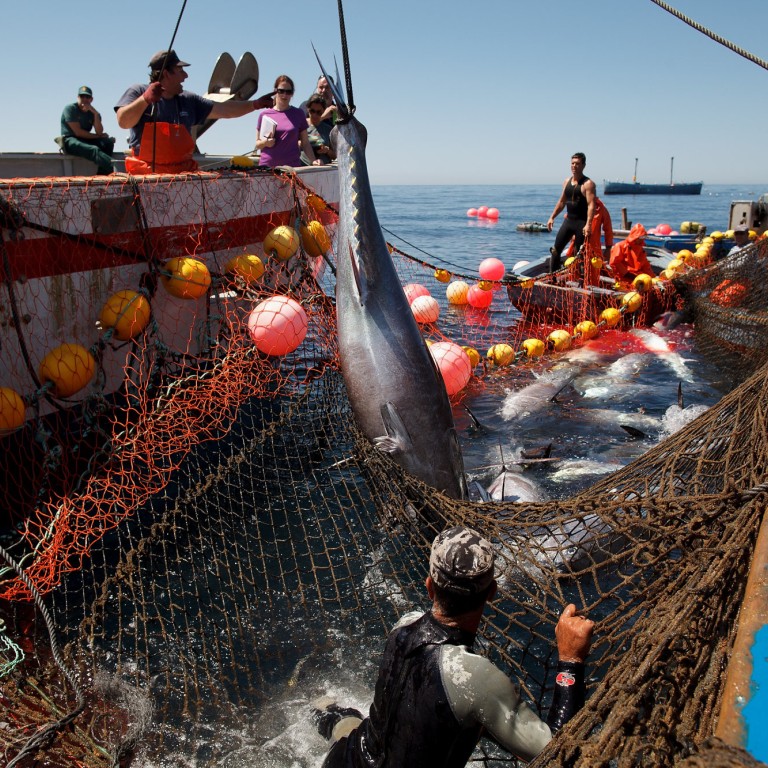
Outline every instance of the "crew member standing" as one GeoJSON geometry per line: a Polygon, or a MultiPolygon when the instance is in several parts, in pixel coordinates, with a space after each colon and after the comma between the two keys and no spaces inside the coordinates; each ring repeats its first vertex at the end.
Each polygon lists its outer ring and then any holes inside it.
{"type": "Polygon", "coordinates": [[[567,211],[566,216],[556,236],[555,243],[551,249],[550,272],[559,271],[561,264],[561,253],[573,237],[575,249],[577,253],[584,241],[590,234],[594,212],[596,189],[594,182],[583,174],[586,163],[585,153],[578,152],[571,157],[571,176],[565,180],[561,195],[547,223],[548,230],[552,231],[555,218],[565,207],[567,211]]]}
{"type": "Polygon", "coordinates": [[[130,153],[125,159],[126,171],[132,174],[161,173],[177,173],[197,170],[198,166],[193,157],[195,143],[192,133],[193,127],[201,125],[209,118],[214,119],[239,117],[272,105],[272,94],[250,101],[231,100],[223,102],[215,102],[183,89],[183,84],[188,76],[184,68],[190,64],[180,60],[174,50],[156,52],[150,61],[150,84],[133,84],[122,96],[115,107],[118,125],[124,129],[130,129],[129,140],[130,153]]]}

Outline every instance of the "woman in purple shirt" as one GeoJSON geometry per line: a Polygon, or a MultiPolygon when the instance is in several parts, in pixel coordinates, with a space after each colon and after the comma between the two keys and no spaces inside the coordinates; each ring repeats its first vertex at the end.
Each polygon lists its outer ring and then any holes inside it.
{"type": "Polygon", "coordinates": [[[302,165],[300,158],[300,149],[304,151],[312,165],[320,165],[321,161],[317,160],[307,135],[307,117],[301,109],[289,105],[295,89],[293,81],[286,75],[279,75],[275,82],[275,106],[262,111],[258,118],[256,148],[261,151],[259,165],[268,167],[287,166],[297,167],[302,165]]]}

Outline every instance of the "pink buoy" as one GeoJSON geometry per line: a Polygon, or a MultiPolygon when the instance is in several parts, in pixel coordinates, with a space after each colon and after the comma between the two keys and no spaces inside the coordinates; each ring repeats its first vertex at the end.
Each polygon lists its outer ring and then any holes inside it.
{"type": "Polygon", "coordinates": [[[671,234],[672,228],[669,224],[665,223],[661,223],[656,226],[656,233],[664,236],[671,234]]]}
{"type": "Polygon", "coordinates": [[[436,322],[439,317],[440,307],[436,299],[430,295],[423,295],[415,298],[411,303],[411,309],[415,319],[419,324],[427,324],[436,322]]]}
{"type": "Polygon", "coordinates": [[[430,345],[429,349],[445,383],[446,391],[449,396],[456,394],[464,388],[471,377],[472,367],[469,356],[461,346],[452,342],[437,342],[430,345]]]}
{"type": "Polygon", "coordinates": [[[493,292],[489,290],[484,290],[477,285],[472,285],[467,292],[467,303],[474,308],[481,309],[487,308],[492,303],[493,297],[493,292]]]}
{"type": "Polygon", "coordinates": [[[422,284],[411,283],[406,285],[405,285],[403,289],[409,304],[413,302],[417,298],[421,296],[429,296],[430,294],[429,290],[422,284]]]}
{"type": "Polygon", "coordinates": [[[497,281],[502,279],[506,271],[505,265],[500,259],[490,257],[483,260],[479,266],[479,275],[484,280],[497,281]]]}
{"type": "Polygon", "coordinates": [[[467,216],[470,217],[475,217],[479,214],[477,208],[469,208],[467,211],[467,216]]]}
{"type": "Polygon", "coordinates": [[[487,215],[488,207],[486,206],[480,206],[477,210],[477,215],[482,218],[485,218],[487,215]]]}
{"type": "Polygon", "coordinates": [[[251,337],[259,351],[267,355],[281,356],[296,350],[306,336],[308,325],[308,318],[302,306],[294,300],[285,296],[273,296],[258,304],[251,312],[248,319],[248,329],[251,337]]]}
{"type": "Polygon", "coordinates": [[[486,217],[493,220],[497,220],[499,217],[499,210],[494,207],[490,207],[486,213],[486,217]]]}

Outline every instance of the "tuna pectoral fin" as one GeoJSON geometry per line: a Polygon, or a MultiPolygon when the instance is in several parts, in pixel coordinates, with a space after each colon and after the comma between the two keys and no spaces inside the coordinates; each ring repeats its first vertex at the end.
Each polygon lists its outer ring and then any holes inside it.
{"type": "Polygon", "coordinates": [[[381,414],[387,434],[374,439],[374,443],[377,449],[390,454],[398,454],[405,453],[413,449],[413,443],[406,427],[395,406],[392,402],[387,402],[381,406],[381,414]]]}

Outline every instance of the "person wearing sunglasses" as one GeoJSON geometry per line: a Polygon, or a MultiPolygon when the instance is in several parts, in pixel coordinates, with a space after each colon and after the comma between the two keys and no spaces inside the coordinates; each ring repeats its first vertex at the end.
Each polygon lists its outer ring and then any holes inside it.
{"type": "Polygon", "coordinates": [[[61,138],[57,141],[65,152],[71,155],[82,157],[96,164],[97,168],[96,175],[107,175],[114,172],[112,156],[115,140],[104,131],[100,113],[93,107],[93,92],[89,86],[81,86],[78,91],[77,101],[64,107],[61,117],[61,138]]]}
{"type": "MultiPolygon", "coordinates": [[[[330,84],[328,79],[324,75],[320,75],[314,92],[312,96],[318,95],[322,97],[324,109],[321,120],[328,123],[332,126],[336,123],[337,108],[334,102],[330,84]]],[[[309,117],[309,99],[307,99],[299,106],[309,117]]]]}
{"type": "Polygon", "coordinates": [[[301,165],[300,147],[311,165],[320,165],[321,161],[317,159],[307,134],[307,118],[300,108],[290,106],[290,102],[295,90],[293,81],[286,75],[281,75],[274,81],[275,103],[273,107],[265,109],[260,113],[257,124],[256,148],[260,151],[259,165],[269,167],[287,166],[296,167],[301,165]]]}
{"type": "MultiPolygon", "coordinates": [[[[323,164],[328,164],[337,158],[330,144],[331,123],[322,118],[326,108],[324,99],[321,94],[315,93],[307,101],[307,134],[316,156],[323,164]]],[[[311,163],[303,152],[301,158],[305,166],[311,163]]]]}

